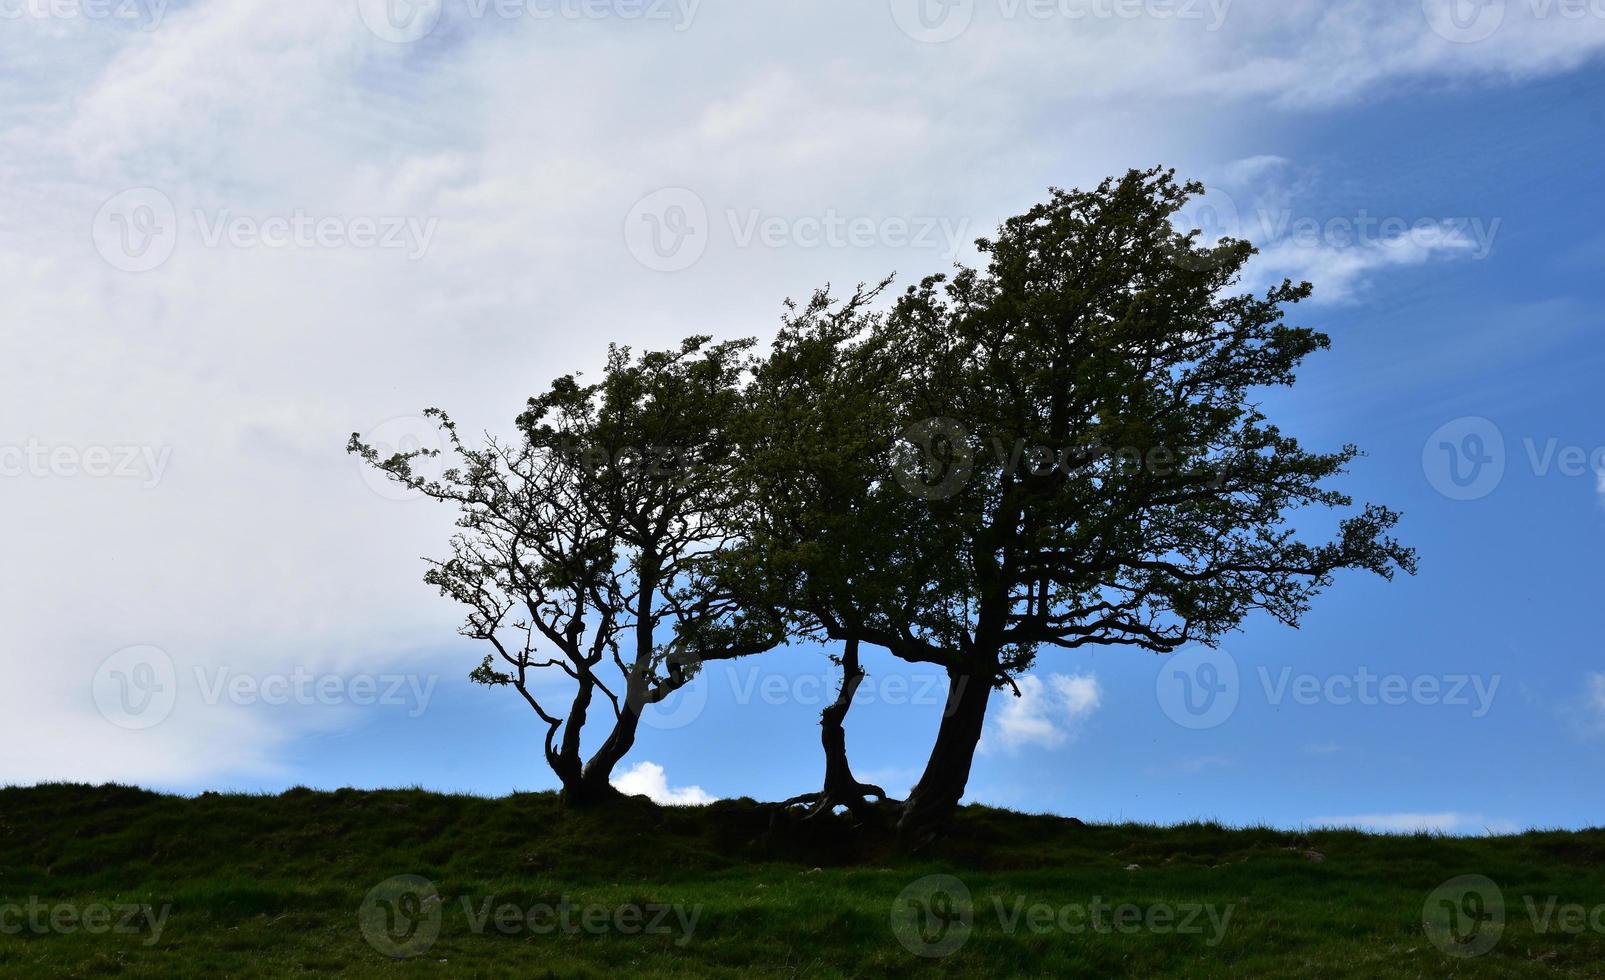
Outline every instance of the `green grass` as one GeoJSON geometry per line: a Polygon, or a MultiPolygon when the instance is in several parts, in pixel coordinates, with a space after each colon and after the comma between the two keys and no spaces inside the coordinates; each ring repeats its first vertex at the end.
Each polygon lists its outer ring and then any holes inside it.
{"type": "MultiPolygon", "coordinates": [[[[1536,929],[1525,903],[1605,906],[1605,831],[1539,832],[1507,837],[1377,836],[1345,831],[1294,833],[1203,824],[1098,826],[977,807],[966,808],[950,841],[912,857],[899,854],[886,835],[837,825],[769,834],[769,817],[747,800],[701,808],[659,808],[637,798],[600,812],[566,813],[549,793],[490,799],[407,791],[165,796],[131,788],[52,785],[0,790],[0,914],[0,973],[6,976],[253,977],[339,972],[355,976],[957,976],[1444,977],[1605,976],[1605,933],[1575,918],[1536,929]],[[1429,894],[1448,879],[1483,874],[1499,886],[1507,912],[1503,936],[1482,956],[1449,956],[1428,940],[1421,919],[1429,894]],[[415,959],[389,959],[365,940],[358,913],[371,889],[395,875],[422,875],[441,899],[408,906],[416,919],[439,915],[439,936],[415,959]],[[957,947],[939,959],[910,953],[892,925],[894,902],[929,875],[952,875],[969,891],[973,923],[942,929],[935,919],[925,936],[957,947]],[[535,931],[472,926],[472,917],[502,905],[544,916],[566,899],[571,906],[649,918],[666,908],[666,930],[535,931]],[[1072,931],[1048,922],[1068,906],[1085,909],[1097,899],[1132,916],[1198,915],[1195,933],[1132,927],[1072,931]],[[158,939],[143,918],[132,933],[49,928],[55,905],[79,915],[91,905],[167,908],[158,939]],[[1038,906],[1038,929],[999,919],[1038,906]]],[[[1087,921],[1073,910],[1061,922],[1074,927],[1087,921]]]]}

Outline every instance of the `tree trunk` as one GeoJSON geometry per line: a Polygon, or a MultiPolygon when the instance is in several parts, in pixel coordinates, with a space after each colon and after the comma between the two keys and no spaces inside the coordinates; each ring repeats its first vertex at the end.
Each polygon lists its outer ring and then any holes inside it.
{"type": "Polygon", "coordinates": [[[589,800],[603,800],[618,797],[618,792],[611,787],[610,777],[615,767],[628,753],[635,743],[643,706],[641,696],[634,691],[634,680],[612,729],[602,744],[585,765],[580,782],[582,789],[580,795],[589,800]]]}
{"type": "Polygon", "coordinates": [[[564,785],[561,795],[561,800],[565,806],[580,808],[595,806],[618,799],[623,795],[608,780],[605,774],[600,776],[592,775],[588,770],[586,774],[564,785]]]}
{"type": "Polygon", "coordinates": [[[866,675],[859,662],[859,640],[847,640],[842,659],[842,680],[836,700],[824,709],[821,716],[821,741],[826,761],[823,787],[819,793],[806,795],[788,803],[805,803],[810,805],[804,820],[831,813],[837,806],[844,806],[861,820],[869,814],[871,796],[878,802],[887,798],[884,790],[878,786],[859,782],[852,773],[848,757],[844,722],[857,690],[866,675]]]}
{"type": "Polygon", "coordinates": [[[648,675],[654,643],[652,604],[656,589],[658,560],[653,549],[643,548],[635,624],[636,654],[625,684],[625,695],[613,727],[602,744],[585,765],[576,797],[587,802],[605,801],[622,795],[610,785],[611,772],[633,747],[648,694],[648,675]]]}
{"type": "Polygon", "coordinates": [[[905,846],[916,847],[923,845],[946,829],[964,793],[982,731],[992,687],[991,676],[950,668],[947,701],[934,746],[922,776],[905,803],[898,824],[898,836],[905,846]]]}

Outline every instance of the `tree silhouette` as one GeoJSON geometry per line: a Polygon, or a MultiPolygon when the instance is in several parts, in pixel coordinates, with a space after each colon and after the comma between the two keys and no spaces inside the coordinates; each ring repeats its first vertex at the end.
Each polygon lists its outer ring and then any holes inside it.
{"type": "MultiPolygon", "coordinates": [[[[901,433],[875,450],[854,444],[852,451],[887,466],[820,543],[873,540],[874,564],[816,594],[833,635],[881,646],[905,661],[941,666],[949,676],[947,703],[927,764],[900,816],[899,831],[915,844],[942,829],[963,795],[992,692],[1031,668],[1043,650],[1117,644],[1168,654],[1195,640],[1211,645],[1256,609],[1293,626],[1337,570],[1414,571],[1415,554],[1388,536],[1399,515],[1373,504],[1340,521],[1333,540],[1315,545],[1299,541],[1288,521],[1298,512],[1351,506],[1351,499],[1326,484],[1359,454],[1352,445],[1327,453],[1308,452],[1261,414],[1255,391],[1292,384],[1300,361],[1329,344],[1324,334],[1283,323],[1284,309],[1309,296],[1310,285],[1284,282],[1259,296],[1233,291],[1254,246],[1230,239],[1210,245],[1176,229],[1172,219],[1202,186],[1177,183],[1171,170],[1152,169],[1105,181],[1092,191],[1053,191],[1050,200],[1004,223],[996,237],[978,242],[988,266],[926,278],[870,324],[859,355],[879,367],[881,425],[901,433]]],[[[815,456],[798,456],[792,464],[806,471],[820,467],[815,456]]],[[[827,405],[814,427],[828,431],[833,418],[827,405]]]]}
{"type": "Polygon", "coordinates": [[[447,414],[431,408],[460,464],[435,481],[416,476],[411,464],[428,450],[382,458],[354,434],[349,449],[400,482],[461,511],[449,558],[432,562],[426,580],[469,608],[462,635],[487,642],[493,650],[471,677],[490,686],[513,686],[546,726],[543,753],[570,803],[587,804],[615,796],[608,779],[635,742],[643,711],[686,685],[702,663],[759,653],[784,641],[784,623],[755,614],[729,618],[733,601],[707,569],[730,542],[731,511],[741,500],[731,476],[730,430],[741,409],[739,387],[750,342],[715,344],[696,336],[674,351],[631,356],[629,349],[613,348],[601,382],[583,386],[575,375],[560,378],[519,417],[520,440],[509,446],[488,435],[483,449],[467,446],[447,414]],[[588,760],[582,754],[582,735],[598,699],[611,711],[611,724],[588,760]],[[556,671],[568,679],[567,708],[561,710],[538,678],[556,671]]]}

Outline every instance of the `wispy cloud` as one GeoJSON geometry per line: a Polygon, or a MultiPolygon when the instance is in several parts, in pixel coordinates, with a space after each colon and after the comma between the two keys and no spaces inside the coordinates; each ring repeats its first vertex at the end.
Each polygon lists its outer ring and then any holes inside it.
{"type": "Polygon", "coordinates": [[[613,786],[627,795],[643,795],[661,805],[705,805],[718,799],[697,786],[670,788],[664,767],[649,761],[642,761],[611,781],[613,786]]]}
{"type": "Polygon", "coordinates": [[[1586,676],[1583,708],[1596,728],[1605,731],[1605,672],[1593,672],[1586,676]]]}
{"type": "Polygon", "coordinates": [[[1055,674],[1044,679],[1033,674],[1018,678],[1019,697],[1006,697],[983,750],[991,750],[993,741],[1002,749],[1015,750],[1028,746],[1052,748],[1065,744],[1082,721],[1096,711],[1101,704],[1102,692],[1096,677],[1090,674],[1061,675],[1055,674]]]}
{"type": "Polygon", "coordinates": [[[1313,282],[1317,301],[1342,303],[1354,301],[1376,273],[1448,260],[1488,258],[1503,222],[1498,217],[1379,214],[1360,206],[1350,211],[1322,201],[1320,175],[1297,169],[1291,160],[1271,154],[1242,158],[1221,167],[1207,194],[1182,215],[1182,223],[1200,228],[1204,243],[1223,236],[1250,240],[1261,250],[1245,272],[1245,285],[1257,289],[1288,279],[1313,282]]]}

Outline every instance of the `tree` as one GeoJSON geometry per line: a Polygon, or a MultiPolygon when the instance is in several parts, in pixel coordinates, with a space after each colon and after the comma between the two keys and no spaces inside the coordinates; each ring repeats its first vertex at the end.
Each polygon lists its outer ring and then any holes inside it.
{"type": "Polygon", "coordinates": [[[848,760],[845,719],[866,676],[860,660],[860,638],[847,624],[857,623],[858,590],[871,590],[886,579],[874,569],[891,568],[906,537],[881,532],[884,526],[917,517],[909,500],[873,492],[883,473],[888,440],[890,377],[866,344],[877,318],[869,310],[888,282],[860,289],[838,304],[827,289],[817,291],[805,305],[790,303],[768,358],[758,365],[748,391],[737,471],[748,505],[742,510],[741,547],[727,552],[719,570],[728,593],[742,595],[742,608],[785,618],[794,637],[841,645],[831,659],[842,671],[835,699],[822,710],[820,735],[826,766],[821,789],[784,802],[808,806],[808,819],[845,807],[861,818],[887,795],[881,787],[857,780],[848,760]],[[875,510],[890,504],[895,515],[875,510]]]}
{"type": "MultiPolygon", "coordinates": [[[[899,831],[915,844],[942,830],[964,792],[992,693],[1032,666],[1042,650],[1119,644],[1167,655],[1193,641],[1213,644],[1257,609],[1292,627],[1339,569],[1363,569],[1386,577],[1415,567],[1414,553],[1388,536],[1399,515],[1374,504],[1340,521],[1330,542],[1301,542],[1288,522],[1353,503],[1327,484],[1360,454],[1355,447],[1311,453],[1271,424],[1254,400],[1257,389],[1291,385],[1302,359],[1330,344],[1325,334],[1283,323],[1284,310],[1310,295],[1311,286],[1284,281],[1259,296],[1234,291],[1254,246],[1232,239],[1210,246],[1174,228],[1172,218],[1202,187],[1156,168],[1105,181],[1092,191],[1060,191],[978,243],[987,268],[932,276],[907,289],[861,347],[891,385],[879,402],[893,431],[866,459],[888,467],[864,485],[862,502],[816,539],[825,550],[873,536],[882,563],[813,593],[832,634],[884,647],[906,662],[941,666],[949,677],[946,707],[927,763],[900,816],[899,831]]],[[[810,473],[822,469],[815,456],[799,454],[792,464],[810,473]]],[[[824,429],[834,421],[826,405],[812,427],[824,429]]]]}
{"type": "Polygon", "coordinates": [[[470,609],[461,632],[493,648],[471,677],[482,684],[513,687],[545,725],[543,753],[570,803],[591,803],[615,796],[609,776],[635,743],[643,710],[688,684],[702,663],[761,653],[784,640],[784,622],[761,614],[732,617],[733,600],[709,569],[732,543],[732,516],[741,499],[732,477],[731,433],[741,411],[740,384],[751,342],[716,343],[695,336],[673,351],[632,355],[626,348],[612,348],[601,382],[583,386],[574,374],[560,378],[517,419],[521,439],[509,446],[488,435],[484,448],[469,448],[446,413],[430,408],[460,464],[435,481],[416,475],[411,464],[428,450],[382,458],[354,433],[349,449],[402,483],[461,510],[449,557],[431,563],[425,580],[470,609]],[[611,725],[588,759],[583,754],[582,735],[599,696],[611,711],[611,725]],[[566,710],[541,681],[555,674],[568,678],[566,710]]]}

